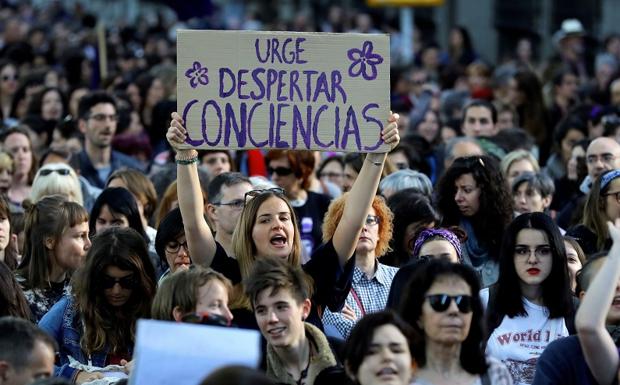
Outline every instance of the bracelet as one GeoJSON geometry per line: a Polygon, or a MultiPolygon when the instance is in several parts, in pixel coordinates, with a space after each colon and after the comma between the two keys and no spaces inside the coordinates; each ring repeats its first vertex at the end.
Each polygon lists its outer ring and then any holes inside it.
{"type": "Polygon", "coordinates": [[[178,160],[177,158],[176,163],[178,165],[189,165],[194,163],[198,163],[198,157],[195,157],[195,158],[184,160],[178,160]]]}
{"type": "Polygon", "coordinates": [[[378,162],[371,160],[367,155],[366,160],[368,161],[372,164],[379,167],[382,166],[383,166],[383,162],[378,162]]]}
{"type": "Polygon", "coordinates": [[[176,163],[180,165],[187,165],[195,163],[198,163],[198,153],[196,150],[192,149],[193,150],[188,151],[187,155],[182,155],[178,152],[175,156],[176,163]]]}

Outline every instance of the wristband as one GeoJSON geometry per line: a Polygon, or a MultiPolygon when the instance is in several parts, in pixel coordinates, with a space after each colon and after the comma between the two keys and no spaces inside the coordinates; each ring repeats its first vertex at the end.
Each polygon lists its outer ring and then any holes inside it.
{"type": "Polygon", "coordinates": [[[198,152],[193,149],[189,151],[186,155],[184,154],[177,153],[175,156],[176,163],[180,165],[187,165],[195,163],[198,163],[198,152]]]}

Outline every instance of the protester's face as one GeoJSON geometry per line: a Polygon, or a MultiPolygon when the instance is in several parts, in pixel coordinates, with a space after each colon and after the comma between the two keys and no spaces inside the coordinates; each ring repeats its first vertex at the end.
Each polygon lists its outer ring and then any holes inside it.
{"type": "Polygon", "coordinates": [[[254,313],[260,330],[263,336],[271,346],[278,348],[284,348],[297,346],[299,341],[305,332],[304,325],[304,321],[307,317],[310,311],[310,301],[308,298],[299,304],[287,289],[281,289],[274,293],[270,287],[260,292],[257,297],[254,306],[254,313]]]}
{"type": "Polygon", "coordinates": [[[398,169],[408,169],[410,168],[410,164],[408,159],[405,154],[404,151],[397,151],[390,153],[388,156],[389,161],[398,169]]]}
{"type": "Polygon", "coordinates": [[[104,289],[104,295],[109,305],[115,307],[120,307],[126,304],[130,298],[137,278],[133,272],[128,270],[123,270],[115,266],[107,266],[103,273],[105,280],[112,281],[116,281],[112,286],[104,289]]]}
{"type": "Polygon", "coordinates": [[[561,97],[566,98],[569,100],[575,100],[577,96],[578,85],[578,78],[573,74],[564,74],[561,84],[556,88],[556,94],[561,97]]]}
{"type": "Polygon", "coordinates": [[[213,153],[207,153],[202,159],[202,164],[205,165],[211,176],[214,177],[224,172],[230,172],[232,167],[229,161],[227,154],[223,152],[215,152],[213,153]]]}
{"type": "Polygon", "coordinates": [[[407,339],[397,327],[391,324],[385,324],[377,328],[373,334],[372,340],[358,369],[356,375],[356,379],[361,385],[374,384],[397,385],[405,385],[409,384],[412,376],[412,358],[407,339]]]}
{"type": "Polygon", "coordinates": [[[297,193],[301,188],[301,181],[296,177],[287,157],[284,156],[270,161],[269,163],[270,175],[271,180],[277,185],[283,189],[289,194],[297,193]]]}
{"type": "Polygon", "coordinates": [[[502,111],[498,113],[497,130],[500,131],[506,129],[514,128],[515,126],[515,119],[514,115],[512,111],[508,110],[509,111],[502,111]]]}
{"type": "Polygon", "coordinates": [[[108,205],[106,204],[101,207],[100,212],[96,220],[95,229],[97,234],[106,229],[112,227],[117,227],[124,228],[129,227],[129,222],[126,216],[122,214],[111,211],[108,205]]]}
{"type": "Polygon", "coordinates": [[[576,143],[584,139],[585,139],[585,135],[581,131],[577,129],[569,129],[567,133],[561,142],[562,159],[566,163],[570,158],[572,150],[576,143]]]}
{"type": "Polygon", "coordinates": [[[9,189],[12,179],[13,175],[12,170],[5,168],[4,169],[0,169],[0,192],[5,192],[9,189]]]}
{"type": "Polygon", "coordinates": [[[18,370],[10,364],[8,369],[4,372],[3,384],[12,385],[28,385],[37,380],[51,377],[54,372],[54,351],[47,345],[39,340],[36,340],[28,361],[24,367],[18,370]]]}
{"type": "Polygon", "coordinates": [[[553,260],[552,250],[547,235],[543,231],[535,229],[522,229],[517,235],[515,244],[514,259],[515,269],[520,280],[521,286],[537,287],[543,283],[551,273],[553,260]]]}
{"type": "Polygon", "coordinates": [[[486,136],[493,136],[497,133],[492,118],[492,113],[488,108],[481,106],[474,106],[467,109],[463,123],[463,133],[467,136],[471,137],[486,136]]]}
{"type": "Polygon", "coordinates": [[[586,153],[586,162],[589,176],[594,179],[606,171],[620,168],[620,145],[612,139],[606,138],[597,138],[588,147],[586,153]]]}
{"type": "Polygon", "coordinates": [[[4,142],[4,149],[11,154],[15,163],[15,173],[18,175],[23,175],[28,174],[33,165],[32,162],[32,151],[30,142],[27,136],[21,133],[16,132],[8,135],[4,142]]]}
{"type": "MultiPolygon", "coordinates": [[[[427,340],[446,345],[450,345],[462,343],[467,337],[470,329],[472,318],[472,311],[464,312],[459,311],[458,307],[454,300],[451,300],[449,307],[444,311],[437,311],[431,307],[428,297],[423,304],[420,319],[417,321],[419,326],[423,329],[427,340]]],[[[457,276],[439,276],[427,291],[426,296],[441,294],[452,296],[466,295],[467,296],[476,295],[479,293],[472,293],[468,284],[461,278],[457,276]]]]}
{"type": "MultiPolygon", "coordinates": [[[[232,235],[243,209],[243,205],[239,206],[235,205],[228,205],[220,204],[215,207],[218,227],[217,231],[222,231],[227,234],[232,235]]],[[[222,197],[220,203],[243,203],[244,201],[245,194],[253,189],[252,185],[248,183],[242,182],[230,186],[222,185],[221,192],[222,197]]]]}
{"type": "Polygon", "coordinates": [[[89,236],[89,227],[86,221],[68,228],[63,232],[59,240],[53,245],[53,253],[57,264],[64,270],[74,270],[83,265],[86,254],[91,245],[91,242],[89,236]]]}
{"type": "Polygon", "coordinates": [[[539,191],[530,187],[529,183],[525,182],[519,185],[516,192],[513,193],[513,200],[515,209],[519,214],[537,212],[543,212],[550,205],[550,197],[543,197],[539,191]]]}
{"type": "Polygon", "coordinates": [[[322,181],[329,181],[337,186],[342,189],[343,184],[344,170],[341,164],[337,161],[331,161],[326,164],[323,168],[319,176],[322,181]]]}
{"type": "Polygon", "coordinates": [[[170,268],[171,272],[175,272],[180,269],[188,269],[191,264],[191,261],[188,248],[186,238],[184,233],[175,239],[170,241],[166,243],[165,248],[165,252],[166,260],[170,268]]]}
{"type": "Polygon", "coordinates": [[[581,159],[585,158],[586,154],[585,150],[580,146],[576,146],[572,148],[570,158],[567,164],[567,176],[569,180],[577,180],[578,176],[577,172],[578,162],[581,157],[581,159]]]}
{"type": "Polygon", "coordinates": [[[117,112],[114,106],[109,103],[99,103],[92,107],[88,115],[79,121],[80,127],[85,137],[85,141],[98,148],[106,148],[110,147],[114,135],[117,127],[117,112]]]}
{"type": "Polygon", "coordinates": [[[448,241],[444,239],[435,239],[424,243],[421,247],[419,253],[419,258],[441,259],[445,259],[453,263],[459,263],[459,257],[457,252],[453,245],[448,241]]]}
{"type": "Polygon", "coordinates": [[[216,279],[212,279],[198,289],[198,295],[195,313],[202,313],[206,312],[210,314],[218,315],[223,317],[230,321],[234,318],[228,307],[228,291],[222,282],[216,279]]]}
{"type": "Polygon", "coordinates": [[[620,178],[616,178],[610,182],[607,194],[603,199],[605,199],[605,213],[607,217],[607,220],[612,221],[612,222],[619,218],[620,218],[620,200],[617,198],[620,198],[620,194],[615,194],[620,192],[620,178]]]}
{"type": "Polygon", "coordinates": [[[42,118],[46,120],[59,120],[62,116],[63,112],[63,108],[62,101],[60,94],[55,90],[51,90],[46,92],[42,99],[42,107],[41,105],[42,118]]]}
{"type": "Polygon", "coordinates": [[[567,259],[567,265],[568,269],[571,288],[574,292],[576,285],[576,274],[582,267],[581,261],[579,259],[578,254],[574,247],[570,243],[565,241],[564,243],[566,251],[567,259]]]}
{"type": "Polygon", "coordinates": [[[432,143],[438,135],[439,129],[439,123],[436,114],[432,111],[428,111],[425,115],[424,119],[418,126],[418,132],[427,142],[432,143]]]}
{"type": "Polygon", "coordinates": [[[0,213],[0,250],[4,251],[8,245],[11,238],[11,234],[10,223],[8,216],[2,215],[0,213]]]}
{"type": "Polygon", "coordinates": [[[480,197],[481,191],[471,173],[467,173],[460,176],[455,182],[455,188],[456,192],[454,198],[459,210],[463,216],[470,217],[478,213],[480,202],[480,197]]]}
{"type": "Polygon", "coordinates": [[[18,87],[18,80],[17,69],[12,65],[5,65],[0,72],[0,94],[10,96],[14,95],[18,87]]]}
{"type": "Polygon", "coordinates": [[[262,257],[269,256],[287,259],[292,252],[295,228],[292,219],[292,215],[287,204],[281,198],[273,196],[264,201],[260,206],[257,213],[252,231],[252,237],[256,250],[256,257],[262,257]]]}
{"type": "Polygon", "coordinates": [[[355,169],[348,164],[345,165],[344,173],[343,190],[344,192],[348,192],[351,188],[356,179],[357,179],[358,173],[355,169]]]}
{"type": "Polygon", "coordinates": [[[526,159],[521,159],[515,161],[511,163],[507,171],[507,180],[509,191],[512,187],[512,184],[515,179],[522,174],[526,172],[535,173],[536,171],[534,167],[530,161],[526,159]]]}
{"type": "Polygon", "coordinates": [[[363,227],[357,242],[356,251],[358,253],[373,253],[376,247],[379,240],[379,228],[380,224],[371,219],[379,218],[376,215],[376,211],[371,207],[367,214],[367,218],[366,222],[363,227]],[[370,220],[371,224],[368,223],[370,220]]]}

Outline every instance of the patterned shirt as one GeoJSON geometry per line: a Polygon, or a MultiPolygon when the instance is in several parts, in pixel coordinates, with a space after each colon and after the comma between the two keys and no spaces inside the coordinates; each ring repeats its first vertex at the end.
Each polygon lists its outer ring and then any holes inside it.
{"type": "Polygon", "coordinates": [[[22,288],[26,299],[30,308],[34,322],[38,323],[43,316],[49,311],[54,304],[60,300],[63,296],[71,294],[70,278],[58,283],[52,282],[49,288],[42,289],[38,288],[29,288],[26,278],[16,273],[16,279],[22,288]]]}
{"type": "MultiPolygon", "coordinates": [[[[374,276],[370,280],[362,270],[355,266],[353,273],[352,283],[352,287],[344,303],[354,310],[357,320],[367,314],[377,312],[385,309],[392,281],[398,269],[398,268],[385,265],[377,262],[374,276]]],[[[326,330],[326,334],[346,339],[357,321],[350,320],[344,317],[341,312],[335,314],[326,308],[324,311],[322,320],[326,330]]]]}

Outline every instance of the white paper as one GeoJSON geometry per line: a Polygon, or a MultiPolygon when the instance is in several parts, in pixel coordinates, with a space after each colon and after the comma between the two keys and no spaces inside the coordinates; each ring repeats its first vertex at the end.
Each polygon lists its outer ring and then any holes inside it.
{"type": "Polygon", "coordinates": [[[170,384],[181,385],[197,385],[210,373],[217,368],[228,365],[242,365],[257,368],[260,357],[260,335],[257,331],[222,327],[151,320],[138,320],[136,343],[134,353],[135,366],[130,378],[130,384],[166,385],[170,384]]]}

